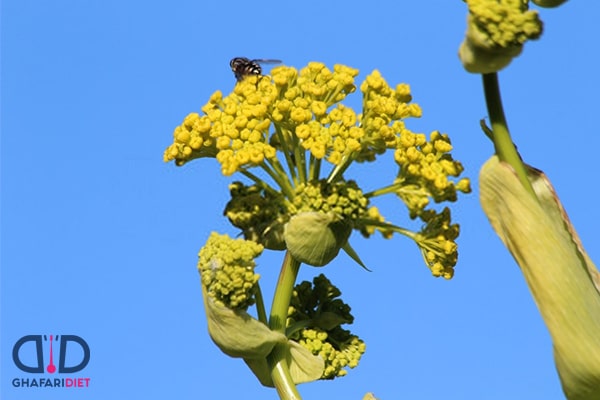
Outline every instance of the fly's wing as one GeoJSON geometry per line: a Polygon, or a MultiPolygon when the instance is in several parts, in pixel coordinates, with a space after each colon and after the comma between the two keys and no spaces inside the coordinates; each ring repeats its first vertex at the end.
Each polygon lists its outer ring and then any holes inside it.
{"type": "Polygon", "coordinates": [[[247,58],[243,57],[236,57],[231,60],[230,63],[231,68],[238,82],[242,80],[245,76],[252,75],[262,75],[262,69],[260,64],[274,64],[281,63],[281,61],[274,59],[255,59],[251,60],[247,58]]]}
{"type": "Polygon", "coordinates": [[[282,63],[282,61],[277,59],[255,59],[251,61],[261,64],[278,64],[282,63]]]}

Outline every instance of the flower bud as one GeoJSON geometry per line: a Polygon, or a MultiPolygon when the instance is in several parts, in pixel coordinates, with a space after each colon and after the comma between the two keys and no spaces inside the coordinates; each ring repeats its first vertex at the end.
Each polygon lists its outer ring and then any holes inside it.
{"type": "Polygon", "coordinates": [[[295,259],[306,264],[314,266],[323,266],[327,264],[336,257],[340,250],[347,242],[352,230],[352,226],[333,213],[305,212],[293,216],[285,227],[284,236],[288,250],[295,259]]]}
{"type": "Polygon", "coordinates": [[[550,8],[557,7],[561,5],[567,1],[568,0],[532,0],[533,3],[541,7],[550,8]]]}

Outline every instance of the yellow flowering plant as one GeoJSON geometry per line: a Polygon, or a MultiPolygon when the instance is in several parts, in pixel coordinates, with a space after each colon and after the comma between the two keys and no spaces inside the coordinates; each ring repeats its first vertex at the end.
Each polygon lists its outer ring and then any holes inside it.
{"type": "Polygon", "coordinates": [[[385,239],[400,234],[412,239],[421,251],[424,262],[435,277],[452,278],[458,255],[456,242],[459,226],[452,222],[449,207],[435,209],[434,204],[456,201],[458,192],[470,193],[469,179],[460,178],[464,166],[451,155],[452,146],[448,135],[435,131],[428,135],[412,132],[406,125],[407,119],[421,117],[422,110],[412,99],[409,86],[403,83],[391,88],[378,71],[373,71],[359,86],[362,97],[362,110],[358,113],[342,102],[358,88],[354,82],[359,70],[337,64],[331,70],[321,63],[312,62],[300,70],[287,66],[273,67],[270,77],[252,73],[241,77],[232,92],[226,96],[216,91],[199,113],[190,113],[174,131],[174,142],[164,151],[164,161],[181,166],[197,158],[215,158],[225,176],[240,175],[246,181],[235,180],[229,185],[230,198],[223,213],[244,237],[236,239],[213,232],[199,254],[199,268],[209,332],[213,340],[225,354],[243,359],[264,386],[275,386],[281,398],[300,399],[296,384],[321,379],[333,379],[347,374],[347,369],[356,367],[366,347],[362,339],[341,326],[352,324],[354,319],[338,288],[323,274],[308,282],[295,283],[301,264],[317,267],[327,266],[342,250],[360,265],[367,268],[349,242],[352,232],[357,231],[367,239],[378,231],[385,239]],[[285,251],[278,283],[268,317],[255,269],[257,257],[265,250],[285,251]],[[397,169],[385,187],[365,191],[357,181],[346,177],[354,166],[361,165],[374,169],[380,156],[387,152],[392,153],[397,169]],[[396,196],[406,207],[409,219],[421,221],[421,230],[414,231],[387,220],[373,203],[374,199],[385,195],[396,196]],[[248,313],[248,307],[256,307],[256,319],[248,313]]]}
{"type": "MultiPolygon", "coordinates": [[[[496,154],[484,164],[480,172],[480,200],[492,226],[519,265],[553,340],[555,362],[564,393],[569,400],[589,400],[600,399],[600,273],[585,251],[581,242],[547,177],[540,171],[524,163],[510,136],[501,100],[497,72],[508,65],[521,52],[526,41],[539,38],[542,32],[542,24],[537,11],[529,9],[530,2],[526,0],[466,0],[468,8],[467,33],[458,53],[466,71],[482,74],[484,91],[491,125],[491,130],[482,121],[482,128],[494,145],[496,154]]],[[[565,0],[538,0],[531,2],[541,7],[557,7],[565,0]]]]}

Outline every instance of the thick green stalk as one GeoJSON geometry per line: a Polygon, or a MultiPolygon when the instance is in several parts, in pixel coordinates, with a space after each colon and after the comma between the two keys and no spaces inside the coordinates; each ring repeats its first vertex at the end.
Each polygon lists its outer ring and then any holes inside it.
{"type": "Polygon", "coordinates": [[[267,358],[267,360],[271,369],[271,376],[274,384],[279,396],[281,400],[302,400],[301,396],[297,390],[290,373],[286,360],[286,355],[289,350],[287,349],[287,345],[283,344],[278,344],[274,348],[267,358]]]}
{"type": "MultiPolygon", "coordinates": [[[[292,257],[290,253],[286,252],[276,289],[270,313],[269,326],[271,330],[285,334],[288,311],[289,306],[294,286],[299,269],[300,263],[292,257]]],[[[277,344],[268,357],[269,365],[271,369],[271,377],[281,399],[292,400],[300,400],[301,398],[291,377],[286,359],[286,356],[288,351],[287,344],[277,344]]]]}
{"type": "Polygon", "coordinates": [[[523,187],[535,198],[537,197],[530,182],[527,177],[526,169],[522,161],[510,136],[503,109],[498,80],[497,73],[482,74],[486,104],[492,128],[495,151],[501,161],[508,163],[515,171],[523,187]]]}

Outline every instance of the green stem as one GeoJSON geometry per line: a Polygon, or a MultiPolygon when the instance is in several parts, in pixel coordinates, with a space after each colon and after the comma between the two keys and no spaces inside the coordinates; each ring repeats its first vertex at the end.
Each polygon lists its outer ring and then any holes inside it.
{"type": "Polygon", "coordinates": [[[370,198],[379,196],[387,194],[396,193],[403,186],[402,183],[393,183],[393,184],[370,192],[363,195],[366,196],[364,197],[370,198]]]}
{"type": "Polygon", "coordinates": [[[286,160],[286,163],[293,181],[296,186],[299,183],[298,180],[295,167],[294,159],[292,155],[293,149],[290,145],[286,139],[286,137],[291,137],[291,134],[287,129],[285,133],[279,124],[275,124],[276,130],[276,136],[281,146],[282,151],[286,160]]]}
{"type": "Polygon", "coordinates": [[[268,323],[262,293],[259,283],[257,281],[257,289],[255,294],[257,313],[258,320],[266,325],[268,325],[268,323]]]}
{"type": "Polygon", "coordinates": [[[389,223],[376,220],[368,218],[360,218],[355,221],[355,223],[360,226],[372,226],[382,228],[382,229],[392,231],[410,238],[414,240],[416,236],[414,232],[408,229],[397,226],[389,223]]]}
{"type": "Polygon", "coordinates": [[[268,184],[262,179],[257,176],[246,170],[245,170],[238,171],[251,180],[259,187],[263,189],[267,192],[273,195],[278,195],[279,191],[276,190],[268,184]]]}
{"type": "Polygon", "coordinates": [[[520,181],[526,190],[535,198],[537,197],[529,180],[523,163],[510,136],[503,109],[498,80],[497,73],[482,74],[485,97],[492,128],[495,151],[501,161],[508,163],[515,171],[520,181]]]}
{"type": "Polygon", "coordinates": [[[295,282],[299,269],[301,263],[294,259],[289,252],[286,252],[276,289],[271,309],[269,324],[271,329],[283,333],[285,332],[288,309],[292,294],[295,282]]]}
{"type": "Polygon", "coordinates": [[[343,174],[350,165],[354,160],[355,156],[356,155],[353,154],[349,155],[343,156],[341,163],[335,166],[330,173],[327,179],[328,183],[336,182],[342,178],[343,174]]]}
{"type": "Polygon", "coordinates": [[[304,150],[297,137],[293,136],[295,137],[295,141],[293,149],[294,149],[294,156],[296,164],[296,168],[298,173],[299,179],[301,183],[307,183],[306,172],[306,151],[304,150]]]}
{"type": "Polygon", "coordinates": [[[292,185],[284,171],[282,169],[278,171],[274,169],[279,163],[274,164],[268,160],[260,164],[261,166],[267,173],[277,184],[280,188],[283,194],[289,198],[289,199],[293,199],[294,193],[292,185]]]}
{"type": "MultiPolygon", "coordinates": [[[[300,266],[300,262],[294,259],[289,252],[286,252],[276,289],[270,313],[269,326],[271,330],[285,334],[288,311],[293,289],[300,266]]],[[[299,400],[301,397],[291,377],[286,359],[289,351],[287,344],[278,344],[269,355],[267,359],[271,370],[271,376],[274,384],[281,399],[292,400],[299,400]]]]}
{"type": "Polygon", "coordinates": [[[279,396],[283,400],[301,400],[301,396],[297,390],[290,373],[286,360],[286,355],[289,350],[285,344],[278,344],[274,348],[267,358],[268,362],[271,367],[271,374],[274,384],[279,396]]]}
{"type": "Polygon", "coordinates": [[[312,324],[310,323],[314,323],[310,316],[306,316],[307,319],[301,321],[297,321],[292,324],[286,328],[286,337],[290,337],[301,330],[305,328],[307,328],[312,324]]]}
{"type": "Polygon", "coordinates": [[[309,164],[310,165],[309,172],[309,181],[317,181],[319,178],[321,166],[321,159],[319,159],[315,158],[311,153],[309,164]]]}

